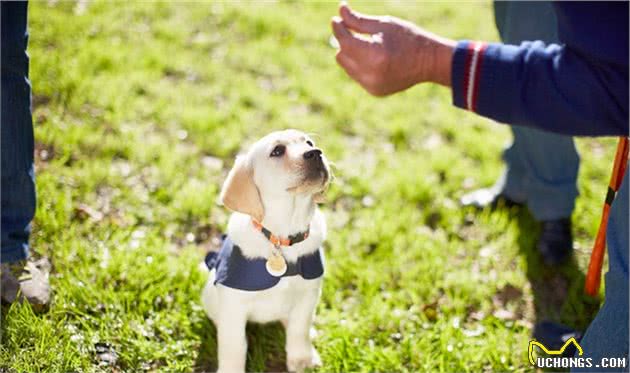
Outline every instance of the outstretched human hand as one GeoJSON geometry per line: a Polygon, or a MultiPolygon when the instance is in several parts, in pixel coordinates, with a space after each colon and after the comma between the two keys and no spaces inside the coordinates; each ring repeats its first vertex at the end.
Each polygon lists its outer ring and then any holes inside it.
{"type": "Polygon", "coordinates": [[[390,16],[367,16],[354,11],[343,2],[339,8],[340,17],[335,16],[332,20],[332,28],[340,46],[336,59],[348,74],[371,94],[377,96],[384,96],[401,91],[421,82],[432,82],[450,86],[451,82],[451,63],[455,42],[430,33],[410,22],[390,16]]]}

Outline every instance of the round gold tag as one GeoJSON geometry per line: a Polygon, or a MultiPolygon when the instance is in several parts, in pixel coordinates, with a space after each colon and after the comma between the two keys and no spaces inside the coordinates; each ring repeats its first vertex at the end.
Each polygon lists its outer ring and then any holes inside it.
{"type": "Polygon", "coordinates": [[[285,273],[287,269],[287,265],[285,260],[282,255],[278,254],[272,254],[266,262],[266,269],[272,276],[279,277],[285,273]]]}

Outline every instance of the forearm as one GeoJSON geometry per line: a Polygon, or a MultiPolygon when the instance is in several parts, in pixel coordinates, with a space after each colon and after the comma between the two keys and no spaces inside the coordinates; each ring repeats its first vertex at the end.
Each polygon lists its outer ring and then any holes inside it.
{"type": "Polygon", "coordinates": [[[608,62],[597,54],[586,55],[563,46],[555,45],[547,47],[542,42],[526,43],[518,47],[510,45],[460,42],[458,43],[431,33],[407,21],[387,16],[369,16],[354,12],[346,5],[341,5],[339,17],[332,18],[332,27],[341,47],[335,58],[348,74],[374,96],[387,96],[424,82],[432,82],[452,88],[454,104],[500,122],[527,126],[568,135],[628,135],[628,60],[608,62]]]}

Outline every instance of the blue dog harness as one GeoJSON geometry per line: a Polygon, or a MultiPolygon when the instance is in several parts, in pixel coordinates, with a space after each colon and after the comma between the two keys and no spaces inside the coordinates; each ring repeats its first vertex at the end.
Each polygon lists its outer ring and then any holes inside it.
{"type": "Polygon", "coordinates": [[[215,282],[231,288],[249,291],[256,291],[268,289],[278,284],[281,278],[299,275],[305,279],[309,280],[321,277],[324,272],[323,258],[319,248],[313,253],[299,257],[295,263],[287,262],[287,270],[282,276],[278,277],[272,275],[266,270],[266,258],[249,259],[244,257],[239,246],[234,244],[228,236],[224,236],[222,246],[219,252],[209,252],[205,258],[205,263],[210,270],[216,269],[215,282]]]}

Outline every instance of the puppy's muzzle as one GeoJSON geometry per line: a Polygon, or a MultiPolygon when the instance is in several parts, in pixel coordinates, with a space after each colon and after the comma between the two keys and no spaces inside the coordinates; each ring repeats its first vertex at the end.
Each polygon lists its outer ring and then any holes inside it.
{"type": "Polygon", "coordinates": [[[320,180],[324,183],[326,182],[329,176],[328,169],[326,165],[320,149],[311,149],[313,150],[306,151],[303,155],[307,172],[306,179],[309,180],[320,180]]]}

